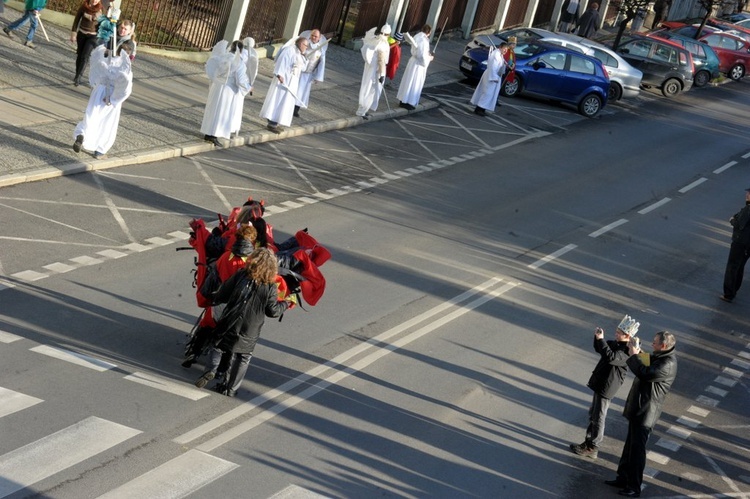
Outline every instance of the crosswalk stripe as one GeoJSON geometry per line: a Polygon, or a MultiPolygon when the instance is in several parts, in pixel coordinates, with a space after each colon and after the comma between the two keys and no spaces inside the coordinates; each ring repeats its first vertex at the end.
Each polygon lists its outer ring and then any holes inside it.
{"type": "Polygon", "coordinates": [[[43,400],[11,390],[1,387],[0,388],[0,418],[27,408],[42,402],[43,400]]]}
{"type": "Polygon", "coordinates": [[[0,343],[10,343],[23,339],[23,337],[10,333],[0,330],[0,343]]]}
{"type": "Polygon", "coordinates": [[[123,485],[99,497],[98,499],[123,499],[138,498],[161,499],[175,499],[185,497],[199,489],[237,468],[237,464],[212,456],[196,450],[189,450],[184,454],[167,462],[123,485]]]}
{"type": "Polygon", "coordinates": [[[74,352],[53,347],[46,345],[41,345],[30,349],[32,351],[88,368],[98,371],[106,371],[117,367],[116,365],[91,357],[74,352]]]}
{"type": "Polygon", "coordinates": [[[194,387],[183,383],[178,383],[168,379],[141,372],[135,372],[135,373],[125,376],[124,379],[154,388],[195,401],[203,398],[209,396],[209,392],[194,387]]]}
{"type": "Polygon", "coordinates": [[[296,485],[290,485],[272,496],[268,499],[327,499],[330,497],[328,496],[321,495],[308,489],[303,488],[296,485]]]}
{"type": "Polygon", "coordinates": [[[71,426],[8,453],[0,457],[0,498],[5,497],[94,456],[141,433],[141,431],[96,417],[89,417],[71,426]]]}

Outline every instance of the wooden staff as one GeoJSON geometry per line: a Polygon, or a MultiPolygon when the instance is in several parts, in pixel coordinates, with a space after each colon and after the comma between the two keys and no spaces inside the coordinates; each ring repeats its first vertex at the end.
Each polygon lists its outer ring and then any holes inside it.
{"type": "Polygon", "coordinates": [[[439,43],[443,33],[446,25],[447,25],[448,18],[447,15],[444,23],[441,29],[441,31],[436,42],[435,46],[433,50],[433,55],[436,51],[437,47],[439,43]]]}

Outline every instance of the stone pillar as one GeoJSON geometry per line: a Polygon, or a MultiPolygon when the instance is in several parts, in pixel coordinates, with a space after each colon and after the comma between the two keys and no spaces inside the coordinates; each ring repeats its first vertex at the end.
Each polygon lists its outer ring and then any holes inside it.
{"type": "Polygon", "coordinates": [[[539,0],[531,0],[528,5],[526,13],[524,17],[523,26],[532,26],[534,17],[539,4],[539,0]]]}
{"type": "Polygon", "coordinates": [[[443,0],[432,0],[431,3],[427,18],[426,23],[432,26],[432,37],[434,38],[438,36],[442,25],[440,22],[440,16],[442,9],[443,4],[443,0]]]}
{"type": "Polygon", "coordinates": [[[242,34],[241,32],[244,24],[250,0],[234,0],[223,36],[224,39],[231,42],[240,38],[242,34]]]}
{"type": "Polygon", "coordinates": [[[309,26],[301,27],[302,18],[303,18],[306,6],[306,0],[291,0],[288,15],[283,34],[283,39],[288,40],[295,36],[302,31],[315,28],[317,27],[309,26]]]}
{"type": "Polygon", "coordinates": [[[501,0],[499,4],[494,24],[496,26],[496,30],[500,30],[503,28],[511,0],[501,0]]]}
{"type": "Polygon", "coordinates": [[[479,0],[468,0],[465,13],[461,25],[464,39],[468,39],[471,34],[471,30],[478,6],[479,0]]]}
{"type": "Polygon", "coordinates": [[[386,22],[390,24],[394,33],[401,31],[400,21],[405,12],[408,7],[408,0],[391,0],[386,21],[386,22]]]}

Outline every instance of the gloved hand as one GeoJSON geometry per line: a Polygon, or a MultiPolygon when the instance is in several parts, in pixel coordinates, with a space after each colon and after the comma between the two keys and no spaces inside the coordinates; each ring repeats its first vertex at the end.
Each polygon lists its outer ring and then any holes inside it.
{"type": "Polygon", "coordinates": [[[381,77],[380,76],[378,80],[379,82],[379,83],[383,84],[385,80],[385,78],[386,77],[382,76],[381,77]]]}
{"type": "Polygon", "coordinates": [[[293,309],[298,303],[298,299],[296,294],[292,294],[288,296],[287,296],[285,300],[287,301],[288,305],[288,309],[293,309]]]}

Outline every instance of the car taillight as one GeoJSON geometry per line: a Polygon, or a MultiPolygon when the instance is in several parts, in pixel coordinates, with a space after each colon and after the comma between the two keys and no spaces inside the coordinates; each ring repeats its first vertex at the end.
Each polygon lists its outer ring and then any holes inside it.
{"type": "Polygon", "coordinates": [[[602,63],[601,67],[604,74],[607,79],[610,79],[610,76],[607,70],[606,69],[606,68],[602,63]]]}

